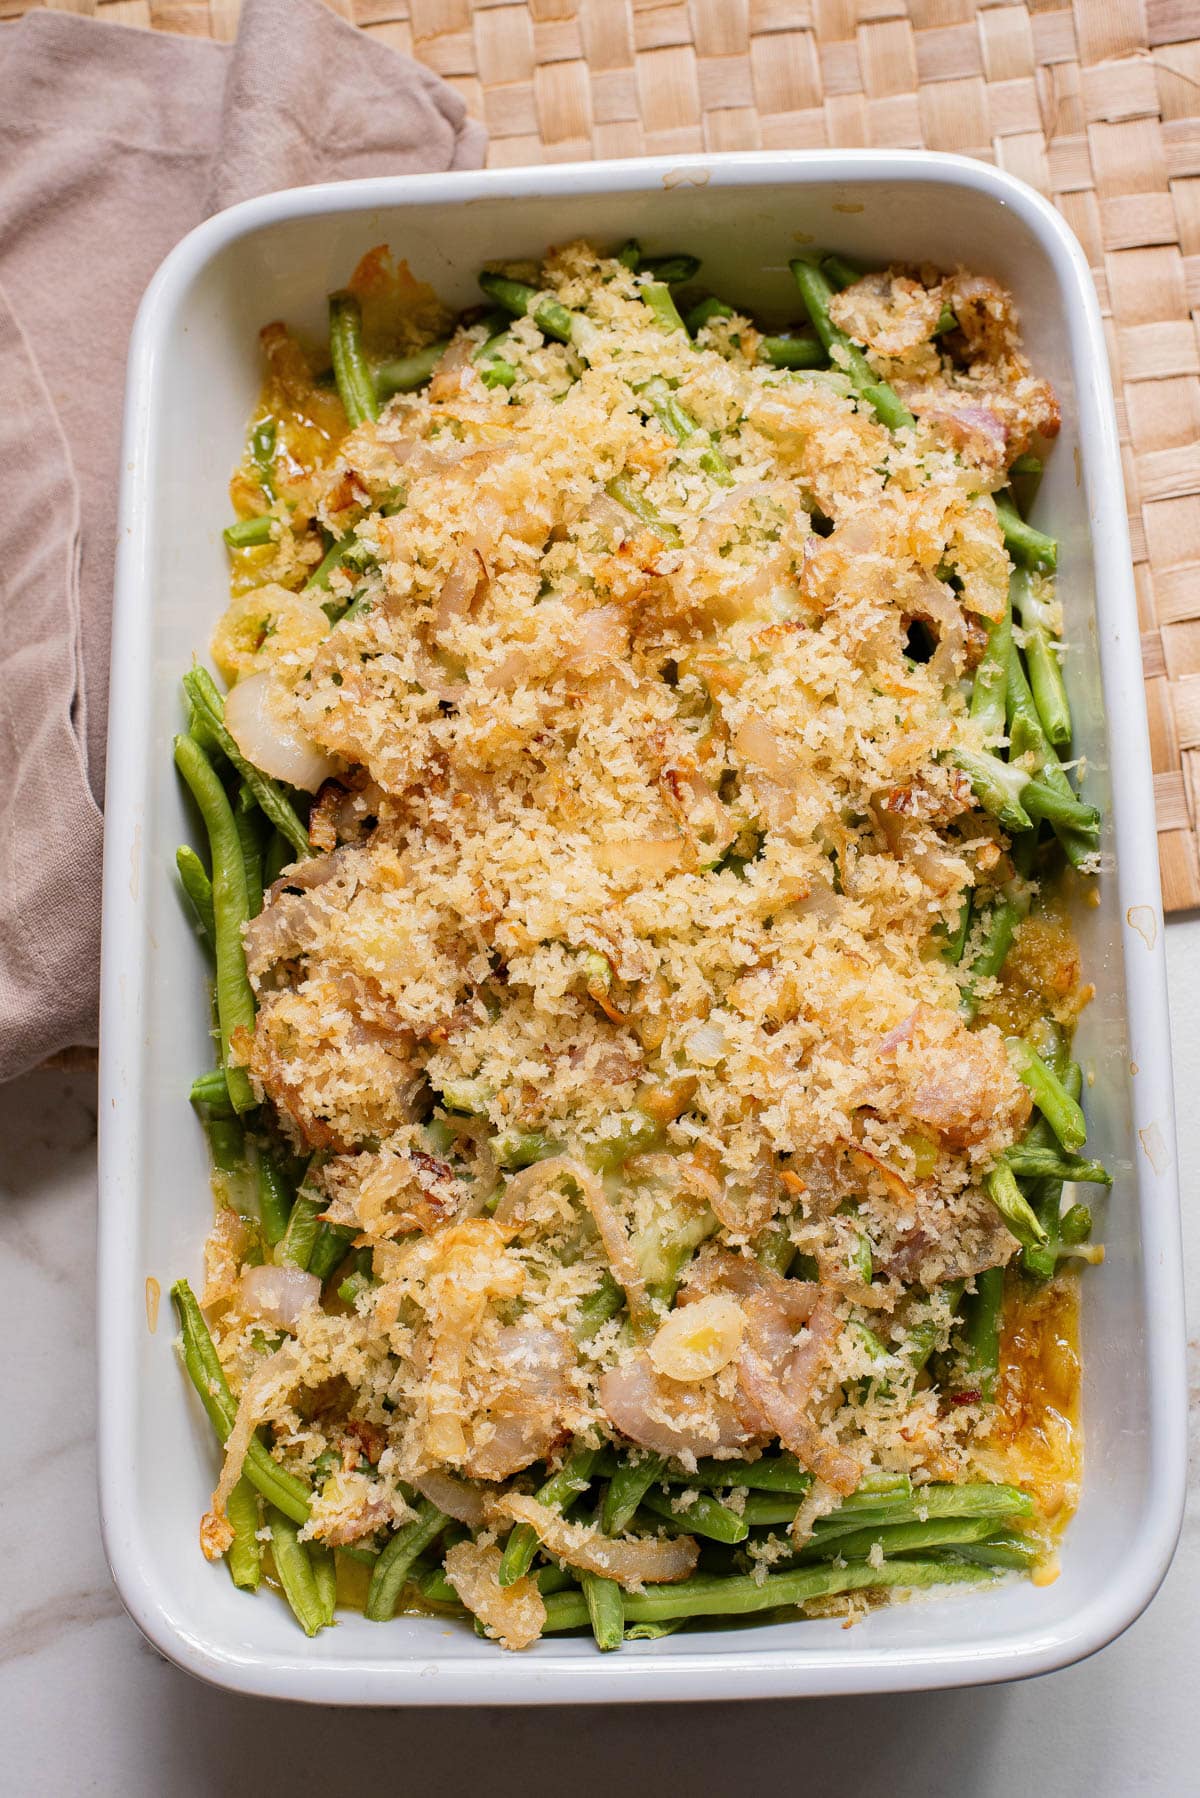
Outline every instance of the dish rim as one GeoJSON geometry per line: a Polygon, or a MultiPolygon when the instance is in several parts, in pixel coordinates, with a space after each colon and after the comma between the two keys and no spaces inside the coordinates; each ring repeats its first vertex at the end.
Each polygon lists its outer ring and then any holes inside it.
{"type": "Polygon", "coordinates": [[[168,255],[147,289],[134,324],[128,364],[113,624],[102,955],[98,1221],[99,1481],[102,1537],[118,1593],[141,1632],[168,1660],[212,1683],[252,1695],[359,1704],[618,1701],[860,1694],[979,1684],[1040,1674],[1079,1661],[1112,1641],[1142,1613],[1166,1575],[1181,1525],[1186,1479],[1186,1400],[1182,1281],[1163,931],[1148,733],[1116,419],[1099,307],[1082,249],[1051,204],[1019,180],[987,164],[926,151],[820,150],[679,156],[367,179],[286,190],[247,201],[201,223],[168,255]],[[146,753],[148,726],[140,705],[151,677],[141,598],[147,590],[155,473],[147,449],[157,372],[166,353],[164,322],[210,260],[243,236],[285,220],[430,202],[457,205],[491,197],[520,201],[570,192],[620,192],[714,179],[724,186],[845,179],[958,186],[1013,210],[1038,239],[1061,283],[1069,340],[1084,349],[1088,376],[1078,384],[1079,434],[1090,529],[1101,664],[1112,759],[1115,871],[1126,971],[1137,933],[1140,977],[1127,981],[1128,1023],[1138,1042],[1140,1074],[1132,1096],[1133,1129],[1156,1123],[1170,1160],[1147,1203],[1147,1166],[1137,1173],[1141,1277],[1146,1303],[1148,1482],[1141,1530],[1116,1575],[1061,1628],[1029,1632],[1014,1645],[988,1643],[968,1659],[927,1645],[858,1650],[816,1658],[811,1650],[746,1646],[689,1657],[584,1660],[546,1664],[498,1654],[485,1668],[472,1659],[320,1662],[293,1655],[237,1651],[196,1635],[179,1620],[141,1554],[133,1489],[137,1364],[122,1292],[141,1205],[125,1172],[138,1161],[140,1020],[128,1000],[125,969],[137,968],[145,925],[129,879],[141,856],[142,820],[134,772],[146,753]],[[1131,921],[1145,907],[1152,923],[1131,921]]]}

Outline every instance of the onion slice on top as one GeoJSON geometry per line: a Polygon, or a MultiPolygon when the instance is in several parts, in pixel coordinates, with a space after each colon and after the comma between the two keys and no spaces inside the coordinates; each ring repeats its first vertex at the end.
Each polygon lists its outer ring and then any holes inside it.
{"type": "Polygon", "coordinates": [[[225,698],[224,721],[243,756],[260,771],[301,790],[314,793],[336,772],[336,763],[303,734],[286,715],[286,692],[276,677],[264,672],[240,681],[225,698]]]}
{"type": "Polygon", "coordinates": [[[698,1545],[692,1537],[660,1538],[606,1537],[593,1527],[569,1522],[561,1514],[528,1495],[509,1493],[498,1499],[493,1512],[532,1527],[542,1546],[566,1564],[616,1582],[630,1590],[648,1583],[673,1583],[687,1578],[695,1569],[698,1559],[698,1545]]]}
{"type": "Polygon", "coordinates": [[[508,1649],[519,1650],[529,1646],[539,1638],[546,1616],[545,1605],[534,1579],[524,1576],[505,1588],[499,1582],[501,1551],[497,1546],[462,1541],[446,1553],[444,1564],[446,1579],[457,1591],[463,1603],[482,1623],[486,1631],[508,1649]]]}

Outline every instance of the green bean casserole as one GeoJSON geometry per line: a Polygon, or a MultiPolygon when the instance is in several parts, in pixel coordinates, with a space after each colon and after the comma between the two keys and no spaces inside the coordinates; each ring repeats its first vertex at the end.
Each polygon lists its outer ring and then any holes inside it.
{"type": "Polygon", "coordinates": [[[178,851],[180,886],[211,961],[216,1064],[191,1091],[209,1140],[217,1205],[200,1298],[176,1283],[183,1361],[225,1452],[200,1544],[244,1588],[273,1585],[311,1636],[345,1610],[459,1617],[514,1651],[550,1633],[589,1631],[601,1651],[722,1615],[855,1615],[920,1588],[1024,1575],[1047,1582],[1080,1479],[1075,1264],[1103,1259],[1080,1190],[1109,1180],[1089,1159],[1071,1033],[1087,997],[1068,912],[1094,895],[1100,818],[1077,792],[1052,539],[1026,521],[1059,406],[1023,355],[1012,298],[985,275],[920,267],[864,271],[831,254],[794,262],[796,326],[773,335],[697,284],[697,259],[573,245],[480,275],[481,305],[455,316],[381,248],[330,298],[328,346],[265,328],[265,385],[233,483],[232,596],[211,646],[219,676],[192,668],[175,760],[202,822],[206,852],[178,851]]]}

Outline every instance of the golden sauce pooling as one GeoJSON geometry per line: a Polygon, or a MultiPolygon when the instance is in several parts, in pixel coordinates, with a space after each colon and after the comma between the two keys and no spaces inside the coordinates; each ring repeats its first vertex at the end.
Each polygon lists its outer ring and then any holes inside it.
{"type": "Polygon", "coordinates": [[[990,1442],[1002,1460],[1005,1478],[1028,1489],[1036,1502],[1035,1531],[1049,1547],[1057,1541],[1076,1507],[1082,1463],[1080,1408],[1079,1295],[1077,1275],[1063,1273],[1039,1288],[1011,1276],[1007,1287],[1001,1339],[996,1423],[990,1442]]]}

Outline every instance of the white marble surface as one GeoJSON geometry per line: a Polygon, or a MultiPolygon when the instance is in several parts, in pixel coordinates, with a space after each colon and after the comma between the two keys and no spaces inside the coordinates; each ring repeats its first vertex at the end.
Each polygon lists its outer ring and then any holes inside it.
{"type": "MultiPolygon", "coordinates": [[[[1191,1794],[1200,1789],[1193,1749],[1200,1652],[1200,1445],[1194,1444],[1194,1492],[1175,1565],[1149,1611],[1122,1639],[1080,1667],[1020,1685],[891,1699],[539,1712],[325,1712],[226,1696],[176,1671],[143,1643],[112,1589],[98,1537],[93,1444],[94,1090],[89,1078],[41,1073],[0,1090],[0,1262],[6,1368],[4,1454],[0,1464],[0,1791],[33,1798],[90,1793],[200,1798],[258,1790],[413,1790],[456,1798],[476,1782],[491,1794],[658,1792],[698,1797],[742,1791],[749,1757],[756,1788],[774,1776],[779,1791],[1005,1798],[1044,1791],[1060,1798],[1129,1798],[1133,1794],[1191,1794]]],[[[1168,927],[1191,1328],[1200,1315],[1200,926],[1200,917],[1168,927]]]]}

